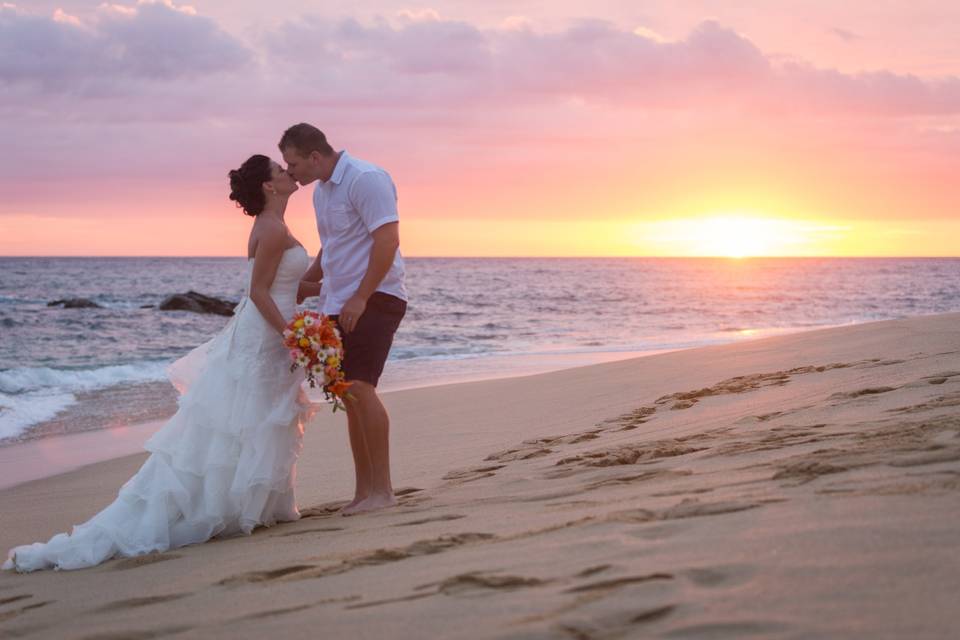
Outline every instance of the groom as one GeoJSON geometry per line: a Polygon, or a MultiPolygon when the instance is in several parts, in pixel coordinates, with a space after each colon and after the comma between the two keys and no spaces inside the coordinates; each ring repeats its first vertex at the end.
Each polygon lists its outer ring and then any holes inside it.
{"type": "Polygon", "coordinates": [[[396,331],[405,313],[407,296],[404,284],[404,262],[399,250],[399,238],[396,188],[387,172],[374,165],[333,149],[322,132],[312,125],[302,123],[290,127],[283,135],[279,144],[289,174],[303,186],[316,181],[313,200],[321,245],[320,253],[304,276],[299,298],[317,294],[322,279],[323,304],[322,312],[336,320],[343,336],[345,378],[352,383],[346,405],[350,441],[356,472],[355,498],[341,511],[345,516],[395,505],[389,459],[389,417],[375,390],[396,331]]]}

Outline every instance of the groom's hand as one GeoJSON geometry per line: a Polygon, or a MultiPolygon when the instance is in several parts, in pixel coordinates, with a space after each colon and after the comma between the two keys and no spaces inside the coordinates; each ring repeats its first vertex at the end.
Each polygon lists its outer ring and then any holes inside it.
{"type": "Polygon", "coordinates": [[[298,287],[297,298],[297,304],[302,304],[306,298],[318,296],[320,292],[321,284],[318,282],[312,282],[304,280],[301,280],[298,287]]]}
{"type": "Polygon", "coordinates": [[[343,306],[339,315],[339,323],[345,332],[349,333],[353,331],[366,308],[366,299],[360,295],[354,294],[343,306]]]}

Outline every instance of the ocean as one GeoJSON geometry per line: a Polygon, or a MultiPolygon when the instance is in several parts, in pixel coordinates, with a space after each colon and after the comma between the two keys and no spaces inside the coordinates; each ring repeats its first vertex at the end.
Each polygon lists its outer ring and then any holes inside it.
{"type": "MultiPolygon", "coordinates": [[[[724,343],[816,328],[960,310],[960,259],[658,259],[408,258],[409,311],[397,335],[381,387],[384,391],[450,382],[530,374],[661,351],[724,343]]],[[[176,410],[176,394],[165,378],[166,365],[216,334],[228,318],[147,308],[170,294],[191,290],[235,301],[243,294],[243,258],[0,258],[0,447],[82,431],[109,429],[166,417],[176,410]],[[46,306],[50,300],[85,297],[102,306],[98,309],[67,309],[46,306]]]]}

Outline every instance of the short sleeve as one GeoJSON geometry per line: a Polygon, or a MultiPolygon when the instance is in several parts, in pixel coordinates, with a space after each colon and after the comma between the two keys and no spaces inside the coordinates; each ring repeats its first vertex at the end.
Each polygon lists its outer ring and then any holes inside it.
{"type": "Polygon", "coordinates": [[[396,189],[390,177],[385,172],[368,171],[361,174],[353,183],[348,194],[351,202],[358,213],[367,230],[371,232],[387,223],[399,221],[396,189]]]}

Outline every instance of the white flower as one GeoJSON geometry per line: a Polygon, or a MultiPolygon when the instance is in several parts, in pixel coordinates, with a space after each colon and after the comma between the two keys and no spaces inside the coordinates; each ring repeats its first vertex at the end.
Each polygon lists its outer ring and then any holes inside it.
{"type": "Polygon", "coordinates": [[[309,315],[308,315],[303,318],[304,327],[308,327],[312,326],[316,323],[313,317],[309,315]]]}
{"type": "Polygon", "coordinates": [[[311,367],[311,371],[314,376],[318,377],[322,377],[324,374],[324,369],[322,365],[316,364],[311,367]]]}
{"type": "Polygon", "coordinates": [[[302,355],[301,355],[297,357],[296,363],[298,367],[305,367],[309,364],[309,360],[306,356],[302,355]]]}
{"type": "Polygon", "coordinates": [[[284,339],[288,339],[294,335],[293,331],[289,329],[284,329],[283,334],[284,339]]]}
{"type": "Polygon", "coordinates": [[[295,337],[300,338],[304,337],[305,333],[303,328],[298,328],[295,332],[295,337]]]}

